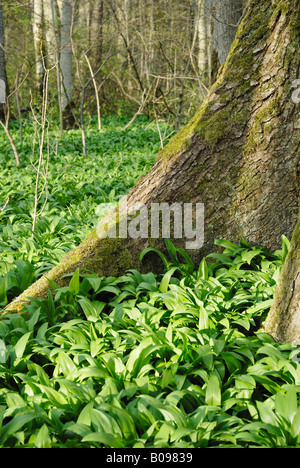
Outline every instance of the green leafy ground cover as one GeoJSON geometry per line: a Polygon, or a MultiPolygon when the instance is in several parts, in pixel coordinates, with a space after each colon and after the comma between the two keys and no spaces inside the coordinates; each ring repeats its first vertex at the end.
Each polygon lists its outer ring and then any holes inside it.
{"type": "MultiPolygon", "coordinates": [[[[148,172],[154,163],[155,156],[160,147],[160,141],[156,126],[140,116],[125,132],[121,128],[128,122],[128,118],[110,117],[102,120],[102,130],[99,134],[96,121],[92,120],[86,127],[88,158],[82,156],[81,132],[77,130],[65,132],[61,139],[58,130],[50,126],[49,139],[50,159],[47,180],[48,201],[42,215],[38,218],[35,232],[32,234],[35,183],[39,149],[38,144],[38,135],[29,119],[23,122],[23,140],[19,143],[19,126],[17,122],[12,122],[12,133],[19,151],[23,168],[17,171],[12,150],[3,130],[0,130],[0,301],[2,306],[29,286],[33,280],[59,262],[64,254],[81,242],[96,224],[102,212],[102,203],[115,202],[131,188],[139,176],[148,172]],[[1,210],[9,197],[9,203],[5,210],[1,210]]],[[[43,205],[45,198],[43,194],[39,204],[39,209],[43,205]]],[[[41,176],[40,189],[44,183],[41,176]]],[[[161,132],[165,131],[162,123],[161,132]]]]}
{"type": "MultiPolygon", "coordinates": [[[[75,272],[68,288],[56,287],[55,296],[43,301],[34,300],[23,315],[8,315],[0,321],[0,447],[108,447],[113,448],[168,447],[192,448],[209,447],[300,447],[300,367],[297,348],[287,344],[277,344],[261,331],[261,325],[269,309],[280,270],[289,247],[288,239],[282,237],[282,250],[271,253],[260,247],[252,247],[242,239],[239,246],[224,240],[215,240],[222,253],[213,253],[199,265],[194,265],[185,252],[177,249],[167,240],[168,257],[157,251],[157,257],[164,267],[162,275],[131,270],[119,278],[101,278],[93,274],[75,272]]],[[[16,185],[11,181],[4,184],[22,205],[22,210],[15,201],[2,215],[1,230],[9,225],[11,230],[1,242],[2,287],[2,304],[37,275],[36,266],[42,270],[58,259],[51,252],[58,246],[50,241],[65,242],[61,250],[72,247],[85,233],[84,222],[94,223],[96,208],[102,199],[95,184],[92,196],[85,193],[86,183],[77,191],[71,178],[77,174],[76,184],[82,182],[83,166],[95,178],[99,162],[94,159],[84,161],[78,156],[81,166],[71,174],[66,171],[71,197],[59,203],[57,198],[50,199],[44,218],[40,220],[39,235],[49,240],[46,249],[37,237],[30,238],[30,196],[26,195],[27,185],[20,176],[16,185]],[[30,239],[33,243],[31,257],[19,248],[30,239]],[[70,203],[70,218],[64,218],[69,211],[61,207],[70,203]],[[88,199],[94,204],[94,212],[87,204],[88,199]],[[84,206],[90,215],[80,213],[84,206]]],[[[114,168],[98,170],[102,183],[107,183],[106,196],[119,184],[125,193],[138,172],[134,163],[123,169],[124,177],[107,182],[114,168]]],[[[136,155],[136,164],[143,171],[148,169],[147,148],[144,155],[136,155]]],[[[139,122],[140,148],[148,147],[149,141],[142,135],[145,122],[139,122]]],[[[55,174],[60,177],[65,161],[62,155],[61,170],[55,174]]],[[[66,196],[58,190],[56,197],[66,196]]],[[[23,177],[30,177],[25,169],[23,177]]],[[[129,153],[134,152],[135,141],[129,153]]]]}

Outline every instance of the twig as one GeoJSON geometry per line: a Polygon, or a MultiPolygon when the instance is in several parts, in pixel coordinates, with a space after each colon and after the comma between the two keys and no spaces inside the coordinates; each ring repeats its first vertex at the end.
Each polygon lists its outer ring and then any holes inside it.
{"type": "Polygon", "coordinates": [[[48,197],[47,188],[47,179],[49,160],[49,139],[47,115],[48,93],[48,80],[50,69],[46,69],[45,64],[44,65],[45,72],[44,79],[43,94],[42,111],[41,122],[38,121],[32,108],[33,116],[35,120],[41,128],[41,137],[39,143],[39,156],[38,167],[36,168],[37,172],[35,187],[34,212],[33,216],[32,233],[35,231],[37,218],[41,215],[46,205],[48,197]],[[44,163],[44,156],[43,156],[45,137],[45,132],[47,136],[47,154],[46,169],[42,170],[44,163]],[[46,197],[42,207],[38,212],[38,205],[40,200],[42,196],[46,191],[46,197]],[[39,183],[41,175],[44,179],[44,184],[39,194],[39,183]]]}
{"type": "Polygon", "coordinates": [[[95,91],[95,94],[97,106],[98,125],[98,130],[101,131],[101,123],[100,104],[99,95],[97,87],[97,84],[95,79],[95,75],[92,68],[91,64],[86,54],[84,54],[84,56],[88,65],[91,76],[91,80],[92,79],[95,91]]]}
{"type": "Polygon", "coordinates": [[[21,164],[19,156],[18,151],[15,144],[13,139],[10,133],[7,125],[4,125],[0,118],[0,123],[4,130],[9,140],[15,156],[16,162],[18,168],[21,168],[21,164]]]}
{"type": "Polygon", "coordinates": [[[123,159],[122,153],[120,151],[119,156],[120,154],[120,160],[117,166],[114,171],[113,175],[115,175],[122,163],[123,159]]]}
{"type": "Polygon", "coordinates": [[[7,206],[10,200],[9,196],[7,199],[7,200],[4,205],[1,209],[0,212],[3,212],[7,206]]]}
{"type": "MultiPolygon", "coordinates": [[[[22,117],[20,108],[19,97],[18,91],[17,90],[15,94],[16,104],[17,110],[19,118],[20,136],[20,143],[22,143],[23,139],[23,134],[22,130],[23,128],[22,121],[22,117]]],[[[15,88],[18,88],[18,82],[19,74],[17,70],[15,81],[15,88]]]]}

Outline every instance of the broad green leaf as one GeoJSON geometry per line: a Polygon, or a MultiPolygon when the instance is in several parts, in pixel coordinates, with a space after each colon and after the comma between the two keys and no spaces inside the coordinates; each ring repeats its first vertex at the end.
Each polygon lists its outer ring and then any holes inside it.
{"type": "Polygon", "coordinates": [[[99,338],[100,339],[98,339],[91,341],[90,346],[90,350],[92,358],[93,356],[94,358],[105,345],[103,342],[103,340],[99,338]]]}
{"type": "Polygon", "coordinates": [[[78,301],[83,310],[84,313],[87,319],[90,317],[93,317],[98,318],[100,313],[101,313],[104,308],[106,304],[105,302],[95,301],[91,301],[86,297],[82,296],[78,301]]]}
{"type": "Polygon", "coordinates": [[[86,278],[92,287],[95,293],[96,292],[100,289],[100,288],[103,281],[101,277],[97,277],[89,276],[86,278]]]}
{"type": "Polygon", "coordinates": [[[208,259],[209,258],[214,258],[222,263],[226,265],[233,265],[233,260],[231,258],[224,254],[217,253],[207,254],[208,259]]]}
{"type": "Polygon", "coordinates": [[[269,424],[275,427],[279,425],[278,419],[277,419],[275,414],[274,413],[264,402],[259,401],[258,400],[256,404],[261,419],[264,423],[269,424]]]}
{"type": "Polygon", "coordinates": [[[166,422],[161,425],[160,429],[156,432],[154,439],[154,447],[166,447],[168,444],[171,435],[174,431],[174,429],[170,423],[166,422]]]}
{"type": "Polygon", "coordinates": [[[269,299],[261,302],[259,302],[256,304],[247,309],[247,312],[253,314],[254,314],[260,311],[270,308],[273,302],[273,299],[269,299]]]}
{"type": "Polygon", "coordinates": [[[187,271],[190,273],[192,273],[194,270],[195,266],[193,261],[187,253],[186,251],[181,248],[176,248],[177,253],[181,254],[184,259],[185,259],[187,267],[187,271]]]}
{"type": "Polygon", "coordinates": [[[0,436],[1,434],[1,430],[2,426],[3,418],[4,415],[6,410],[6,406],[2,405],[0,407],[0,436]]]}
{"type": "Polygon", "coordinates": [[[11,392],[7,394],[6,399],[6,403],[9,409],[10,408],[15,409],[15,407],[19,407],[26,406],[26,404],[23,398],[17,393],[13,393],[11,392]]]}
{"type": "Polygon", "coordinates": [[[62,373],[65,377],[69,377],[73,372],[77,370],[77,368],[73,361],[68,354],[63,351],[60,351],[57,356],[56,361],[56,367],[54,373],[55,377],[56,376],[62,373]]]}
{"type": "Polygon", "coordinates": [[[108,286],[101,287],[99,292],[109,292],[114,294],[117,295],[120,293],[120,289],[115,286],[111,285],[106,285],[108,286]]]}
{"type": "Polygon", "coordinates": [[[176,270],[178,269],[177,267],[173,267],[165,273],[164,277],[163,277],[159,287],[159,290],[163,293],[167,292],[169,285],[171,277],[176,270]]]}
{"type": "Polygon", "coordinates": [[[31,285],[35,275],[35,271],[34,266],[29,263],[25,261],[19,260],[18,259],[15,263],[17,267],[17,269],[19,276],[19,286],[22,292],[23,291],[24,291],[31,285]]]}
{"type": "Polygon", "coordinates": [[[160,345],[146,345],[145,343],[141,343],[138,347],[132,350],[129,356],[128,360],[126,364],[126,368],[132,376],[137,376],[140,369],[148,363],[151,357],[151,354],[155,352],[156,350],[160,349],[160,345]]]}
{"type": "Polygon", "coordinates": [[[78,435],[82,438],[91,432],[91,428],[88,426],[84,424],[74,423],[75,424],[70,423],[72,424],[67,423],[65,426],[65,430],[73,432],[78,435]]]}
{"type": "Polygon", "coordinates": [[[203,305],[199,305],[199,330],[203,330],[209,328],[209,319],[208,314],[203,305]]]}
{"type": "Polygon", "coordinates": [[[119,438],[113,436],[113,435],[102,432],[90,432],[90,433],[84,436],[82,440],[84,442],[94,442],[102,445],[106,448],[120,448],[124,447],[124,445],[121,437],[119,438]]]}
{"type": "MultiPolygon", "coordinates": [[[[39,308],[37,308],[30,319],[27,322],[28,329],[29,331],[33,331],[35,326],[38,322],[39,318],[41,314],[41,309],[39,308]]],[[[52,295],[51,296],[52,298],[52,295]]]]}
{"type": "Polygon", "coordinates": [[[227,240],[223,239],[216,239],[213,244],[223,247],[229,251],[230,251],[230,254],[235,253],[241,249],[235,244],[227,240]]]}
{"type": "Polygon", "coordinates": [[[198,276],[199,278],[204,280],[208,280],[208,268],[207,263],[204,257],[200,263],[198,271],[198,276]]]}
{"type": "Polygon", "coordinates": [[[177,250],[173,243],[172,242],[169,238],[165,238],[164,241],[168,252],[171,260],[175,263],[178,263],[177,253],[176,250],[177,250]]]}
{"type": "Polygon", "coordinates": [[[267,344],[258,349],[256,353],[259,354],[264,354],[268,356],[274,360],[276,362],[277,362],[282,359],[282,355],[279,349],[272,345],[267,343],[267,344]]]}
{"type": "Polygon", "coordinates": [[[174,430],[170,436],[170,441],[173,442],[178,440],[179,441],[183,438],[187,436],[192,437],[192,432],[193,432],[190,427],[179,427],[178,429],[174,430]]]}
{"type": "Polygon", "coordinates": [[[2,425],[2,427],[0,435],[0,444],[3,444],[7,439],[10,435],[14,435],[16,433],[22,428],[29,422],[33,420],[37,417],[35,413],[31,412],[27,412],[29,413],[21,414],[17,415],[6,424],[2,425]]]}
{"type": "Polygon", "coordinates": [[[291,422],[293,421],[294,417],[297,412],[298,408],[297,399],[297,392],[295,386],[290,386],[287,391],[285,395],[280,393],[276,394],[275,403],[275,409],[278,413],[291,422]]]}
{"type": "Polygon", "coordinates": [[[44,424],[39,430],[36,436],[34,444],[36,448],[51,448],[52,446],[51,438],[49,432],[48,428],[46,424],[44,424]]]}
{"type": "Polygon", "coordinates": [[[5,363],[6,361],[6,346],[4,341],[2,340],[0,340],[0,363],[5,363]]]}
{"type": "Polygon", "coordinates": [[[70,293],[74,294],[75,295],[79,293],[80,289],[79,270],[78,268],[74,273],[70,281],[68,289],[70,293]]]}
{"type": "Polygon", "coordinates": [[[31,332],[27,332],[21,337],[15,345],[14,348],[16,356],[18,359],[22,358],[28,341],[31,334],[31,332]]]}
{"type": "Polygon", "coordinates": [[[256,386],[256,382],[255,382],[254,378],[249,375],[240,375],[242,376],[237,376],[235,379],[235,385],[236,387],[239,391],[237,397],[238,398],[246,399],[250,399],[256,386]]]}
{"type": "Polygon", "coordinates": [[[150,252],[155,253],[160,257],[162,261],[165,266],[166,267],[167,267],[169,262],[168,261],[167,257],[162,253],[158,250],[154,248],[150,247],[149,247],[145,249],[141,252],[139,259],[141,263],[143,259],[146,254],[150,252]]]}
{"type": "Polygon", "coordinates": [[[7,293],[6,295],[7,289],[7,278],[5,277],[1,278],[0,276],[0,303],[7,304],[7,293]]]}
{"type": "Polygon", "coordinates": [[[83,424],[90,427],[92,419],[91,415],[91,411],[94,405],[94,402],[90,402],[83,408],[78,417],[77,422],[79,424],[83,424]]]}
{"type": "Polygon", "coordinates": [[[104,432],[108,434],[112,434],[122,436],[122,432],[118,423],[111,413],[110,410],[111,406],[109,406],[109,413],[105,412],[102,408],[95,408],[91,409],[92,424],[95,429],[96,427],[98,432],[104,432]]]}
{"type": "Polygon", "coordinates": [[[39,385],[46,394],[52,404],[59,407],[65,407],[65,409],[68,405],[68,402],[64,395],[60,392],[51,387],[43,386],[45,385],[39,385]]]}
{"type": "Polygon", "coordinates": [[[285,235],[282,235],[281,237],[282,245],[283,261],[285,260],[288,253],[290,249],[290,242],[285,235]]]}
{"type": "Polygon", "coordinates": [[[220,406],[221,404],[221,387],[220,382],[217,376],[213,375],[209,378],[206,389],[205,401],[207,405],[212,406],[220,406]]]}
{"type": "Polygon", "coordinates": [[[169,368],[164,370],[162,376],[161,385],[162,389],[163,389],[169,385],[174,379],[174,370],[169,368]]]}
{"type": "Polygon", "coordinates": [[[43,385],[50,386],[51,384],[49,377],[42,367],[37,364],[31,364],[27,367],[30,369],[34,370],[36,373],[38,377],[39,381],[39,383],[43,385]]]}
{"type": "Polygon", "coordinates": [[[110,411],[117,421],[120,428],[122,432],[123,438],[128,439],[132,439],[136,438],[136,434],[135,425],[133,420],[131,416],[126,410],[122,408],[118,408],[114,406],[110,408],[110,411]]]}
{"type": "Polygon", "coordinates": [[[110,375],[106,372],[106,371],[95,366],[89,366],[87,367],[79,368],[74,372],[73,377],[74,379],[77,378],[81,381],[93,377],[100,379],[98,378],[104,378],[104,379],[110,375]]]}
{"type": "Polygon", "coordinates": [[[295,437],[297,438],[297,442],[300,443],[300,408],[299,406],[296,412],[292,421],[291,429],[293,437],[295,437]]]}
{"type": "Polygon", "coordinates": [[[172,343],[173,331],[173,327],[171,321],[168,325],[167,330],[166,328],[166,333],[165,335],[167,340],[171,343],[172,343]]]}
{"type": "Polygon", "coordinates": [[[261,254],[261,250],[249,250],[247,251],[243,251],[241,254],[242,260],[246,262],[250,265],[253,258],[261,254]]]}

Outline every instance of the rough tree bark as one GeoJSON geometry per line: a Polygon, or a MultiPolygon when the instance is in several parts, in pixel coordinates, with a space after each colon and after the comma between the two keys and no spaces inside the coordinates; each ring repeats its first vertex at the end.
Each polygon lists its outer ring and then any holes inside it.
{"type": "MultiPolygon", "coordinates": [[[[300,136],[299,110],[291,98],[293,81],[299,77],[299,72],[300,24],[299,20],[300,0],[251,0],[247,11],[240,25],[229,55],[220,75],[199,110],[190,122],[158,153],[156,163],[148,175],[138,181],[130,193],[127,201],[129,208],[140,202],[149,206],[155,202],[177,203],[198,202],[205,204],[205,242],[202,249],[188,252],[196,262],[212,250],[215,238],[224,238],[237,242],[242,236],[252,243],[259,244],[271,249],[280,248],[281,234],[291,237],[298,215],[299,189],[299,158],[300,136]]],[[[158,271],[157,256],[145,256],[147,263],[139,264],[139,255],[142,249],[149,246],[154,246],[164,250],[163,239],[139,238],[99,238],[99,230],[95,229],[84,242],[65,256],[58,266],[45,275],[59,284],[64,284],[63,274],[74,272],[77,268],[91,270],[101,275],[119,275],[129,268],[158,271]]],[[[9,306],[10,310],[20,311],[28,297],[45,297],[49,286],[46,277],[42,277],[9,306]]],[[[176,246],[185,247],[186,239],[172,239],[176,246]]],[[[115,226],[112,220],[112,232],[115,226]]]]}
{"type": "Polygon", "coordinates": [[[273,304],[264,324],[264,328],[265,332],[271,335],[276,341],[285,342],[299,343],[300,337],[300,214],[292,237],[290,249],[283,267],[275,293],[273,304]]]}

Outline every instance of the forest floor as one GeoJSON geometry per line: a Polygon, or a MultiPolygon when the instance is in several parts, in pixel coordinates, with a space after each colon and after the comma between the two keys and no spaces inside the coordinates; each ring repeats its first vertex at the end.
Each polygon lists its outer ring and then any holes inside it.
{"type": "MultiPolygon", "coordinates": [[[[120,278],[107,278],[76,271],[66,289],[54,286],[56,294],[43,301],[33,300],[24,314],[9,314],[0,321],[0,447],[104,447],[111,448],[300,447],[300,361],[298,349],[292,345],[275,343],[261,328],[270,307],[279,274],[290,242],[283,235],[281,251],[271,252],[258,246],[251,246],[242,238],[239,246],[216,238],[216,245],[223,248],[223,253],[213,253],[196,266],[167,239],[167,256],[157,252],[165,267],[161,275],[130,270],[120,278]]],[[[0,304],[2,308],[60,260],[64,254],[78,244],[96,224],[102,213],[103,203],[114,203],[132,187],[139,176],[148,172],[160,147],[160,138],[156,125],[141,117],[125,130],[121,130],[129,119],[111,117],[103,119],[101,133],[93,119],[86,125],[88,158],[82,155],[80,130],[68,131],[61,138],[56,128],[49,131],[49,160],[46,191],[42,193],[44,178],[39,183],[39,208],[45,206],[32,231],[40,132],[30,120],[24,120],[21,141],[19,123],[13,122],[12,131],[23,167],[17,170],[13,153],[4,133],[0,133],[0,304]]],[[[160,131],[167,134],[172,130],[162,123],[160,131]]]]}

